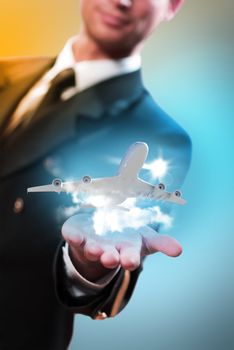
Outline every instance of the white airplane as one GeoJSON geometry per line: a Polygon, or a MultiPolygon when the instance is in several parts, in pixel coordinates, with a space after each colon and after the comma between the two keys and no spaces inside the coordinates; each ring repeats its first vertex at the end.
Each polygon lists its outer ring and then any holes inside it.
{"type": "Polygon", "coordinates": [[[137,142],[130,146],[120,164],[118,172],[116,176],[101,178],[92,178],[86,175],[81,180],[69,182],[64,182],[60,179],[54,179],[51,184],[48,185],[32,187],[27,189],[28,192],[63,192],[70,193],[85,194],[91,197],[100,197],[104,198],[100,205],[96,204],[90,204],[94,206],[105,206],[118,205],[124,202],[128,198],[146,198],[154,200],[173,202],[177,204],[183,205],[187,202],[182,197],[181,192],[177,190],[171,193],[165,191],[165,185],[161,183],[153,185],[139,178],[138,175],[148,155],[148,144],[141,142],[137,142]]]}

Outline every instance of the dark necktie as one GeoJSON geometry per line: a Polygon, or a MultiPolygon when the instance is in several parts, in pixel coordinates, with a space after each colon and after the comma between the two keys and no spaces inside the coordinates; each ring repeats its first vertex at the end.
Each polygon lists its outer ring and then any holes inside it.
{"type": "Polygon", "coordinates": [[[31,119],[40,113],[48,107],[53,105],[59,102],[62,93],[65,89],[70,87],[75,86],[75,74],[73,68],[67,68],[56,75],[51,81],[47,90],[38,97],[38,100],[32,102],[32,106],[21,115],[14,119],[14,113],[12,118],[11,118],[4,132],[4,135],[7,136],[20,127],[29,123],[31,119]]]}

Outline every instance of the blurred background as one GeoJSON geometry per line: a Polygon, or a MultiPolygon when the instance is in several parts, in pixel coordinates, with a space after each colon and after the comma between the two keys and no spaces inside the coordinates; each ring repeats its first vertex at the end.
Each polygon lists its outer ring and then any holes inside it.
{"type": "MultiPolygon", "coordinates": [[[[128,306],[118,317],[101,322],[92,320],[83,316],[77,316],[73,340],[68,350],[84,350],[93,348],[102,350],[123,348],[129,350],[189,350],[234,350],[234,262],[233,255],[234,237],[233,233],[234,199],[234,117],[233,113],[234,89],[233,53],[234,49],[233,0],[189,0],[173,21],[162,25],[146,44],[143,55],[143,71],[145,83],[157,102],[187,130],[193,140],[193,158],[190,170],[183,187],[184,196],[188,199],[188,205],[178,210],[174,226],[170,233],[183,243],[184,251],[182,256],[176,259],[171,259],[159,254],[148,258],[134,294],[128,306]]],[[[20,0],[0,0],[0,56],[39,55],[56,55],[63,46],[67,38],[79,30],[79,0],[42,0],[38,1],[20,0]]]]}

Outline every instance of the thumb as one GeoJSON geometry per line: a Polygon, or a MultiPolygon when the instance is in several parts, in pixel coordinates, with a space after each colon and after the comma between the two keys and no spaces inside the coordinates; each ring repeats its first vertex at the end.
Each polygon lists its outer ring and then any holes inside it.
{"type": "Polygon", "coordinates": [[[154,231],[150,230],[145,231],[142,235],[143,245],[144,247],[143,252],[145,253],[144,255],[152,254],[158,252],[160,252],[167,255],[168,256],[175,257],[179,256],[182,252],[182,247],[180,243],[174,238],[170,236],[166,235],[159,234],[154,231]]]}

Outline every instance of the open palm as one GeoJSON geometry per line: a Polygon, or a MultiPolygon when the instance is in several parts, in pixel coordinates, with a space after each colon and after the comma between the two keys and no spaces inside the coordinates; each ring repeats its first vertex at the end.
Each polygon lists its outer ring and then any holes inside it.
{"type": "Polygon", "coordinates": [[[64,239],[68,242],[70,250],[70,254],[73,262],[77,269],[88,279],[94,280],[104,275],[108,269],[113,269],[121,265],[124,269],[132,271],[139,267],[142,257],[153,253],[160,252],[172,257],[175,257],[181,254],[182,248],[178,241],[169,236],[159,234],[149,227],[145,226],[138,229],[127,228],[120,232],[108,232],[103,236],[96,235],[93,227],[92,216],[89,214],[81,214],[70,217],[65,223],[62,228],[62,232],[64,239]]]}

